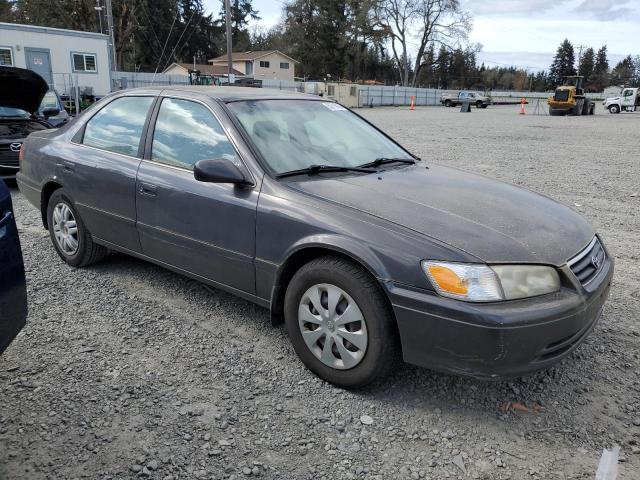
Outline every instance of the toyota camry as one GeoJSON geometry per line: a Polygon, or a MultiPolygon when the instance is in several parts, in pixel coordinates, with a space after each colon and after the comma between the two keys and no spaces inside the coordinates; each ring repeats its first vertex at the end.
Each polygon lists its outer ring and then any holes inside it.
{"type": "Polygon", "coordinates": [[[240,296],[269,309],[273,323],[284,322],[294,349],[303,363],[318,376],[341,387],[360,387],[396,368],[396,359],[428,368],[480,378],[510,377],[550,366],[572,352],[595,327],[612,284],[613,260],[602,239],[580,215],[547,197],[481,176],[438,165],[435,159],[420,159],[355,113],[326,98],[267,90],[226,87],[160,87],[119,92],[106,97],[71,123],[59,129],[31,133],[24,145],[18,179],[19,189],[40,212],[57,254],[72,267],[84,267],[100,260],[112,250],[138,257],[240,296]]]}

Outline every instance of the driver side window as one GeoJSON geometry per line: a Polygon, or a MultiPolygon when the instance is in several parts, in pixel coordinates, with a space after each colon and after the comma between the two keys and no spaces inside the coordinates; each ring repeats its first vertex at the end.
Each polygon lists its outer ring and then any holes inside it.
{"type": "Polygon", "coordinates": [[[164,164],[193,170],[195,163],[204,159],[230,158],[234,163],[238,163],[236,152],[220,124],[210,111],[203,104],[181,99],[166,98],[162,101],[156,122],[153,136],[151,160],[164,164]]]}

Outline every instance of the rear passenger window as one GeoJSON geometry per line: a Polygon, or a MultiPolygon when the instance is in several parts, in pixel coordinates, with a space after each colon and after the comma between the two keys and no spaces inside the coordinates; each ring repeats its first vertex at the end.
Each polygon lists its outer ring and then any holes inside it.
{"type": "Polygon", "coordinates": [[[238,160],[234,149],[218,121],[204,105],[187,100],[166,98],[162,102],[156,122],[153,139],[151,159],[156,162],[179,167],[191,169],[197,161],[204,159],[214,159],[226,157],[238,164],[238,160]]]}
{"type": "Polygon", "coordinates": [[[86,125],[82,144],[117,153],[133,156],[137,156],[142,132],[148,111],[154,99],[153,97],[122,97],[111,102],[90,119],[86,125]]]}

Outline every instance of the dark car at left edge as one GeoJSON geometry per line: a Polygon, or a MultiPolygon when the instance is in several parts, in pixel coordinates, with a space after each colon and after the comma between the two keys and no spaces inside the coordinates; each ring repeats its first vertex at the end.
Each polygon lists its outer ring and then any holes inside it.
{"type": "Polygon", "coordinates": [[[62,114],[57,101],[54,107],[42,104],[45,95],[50,95],[56,92],[50,92],[49,87],[43,78],[33,71],[18,68],[1,66],[0,71],[0,132],[0,179],[10,179],[14,178],[19,169],[19,155],[22,144],[28,135],[34,132],[54,128],[48,119],[62,114]]]}

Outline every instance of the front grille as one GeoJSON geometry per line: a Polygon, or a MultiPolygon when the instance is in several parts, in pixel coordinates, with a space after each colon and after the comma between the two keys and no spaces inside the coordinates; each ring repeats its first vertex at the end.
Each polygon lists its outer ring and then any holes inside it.
{"type": "Polygon", "coordinates": [[[19,153],[11,151],[9,144],[0,144],[0,165],[5,166],[19,166],[19,153]]]}
{"type": "Polygon", "coordinates": [[[568,101],[569,95],[569,90],[563,90],[559,89],[555,91],[554,100],[564,102],[568,101]]]}
{"type": "Polygon", "coordinates": [[[593,241],[581,252],[568,262],[569,267],[579,281],[584,286],[593,280],[604,265],[606,256],[605,252],[598,238],[594,237],[593,241]]]}

